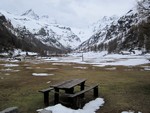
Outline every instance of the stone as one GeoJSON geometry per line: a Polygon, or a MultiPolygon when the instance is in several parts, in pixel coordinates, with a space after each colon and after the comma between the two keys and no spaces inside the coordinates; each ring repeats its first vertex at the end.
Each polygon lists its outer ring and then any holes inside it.
{"type": "Polygon", "coordinates": [[[43,110],[38,113],[52,113],[52,111],[44,109],[43,110]]]}
{"type": "Polygon", "coordinates": [[[1,113],[19,113],[18,108],[19,107],[11,107],[9,108],[8,108],[0,112],[1,113]]]}

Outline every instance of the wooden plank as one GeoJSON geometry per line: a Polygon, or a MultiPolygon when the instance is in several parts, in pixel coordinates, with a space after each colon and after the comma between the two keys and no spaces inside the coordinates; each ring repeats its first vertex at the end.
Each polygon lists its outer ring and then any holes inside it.
{"type": "Polygon", "coordinates": [[[95,85],[90,87],[88,87],[88,88],[74,94],[66,94],[67,97],[69,97],[70,104],[72,108],[77,109],[77,108],[81,108],[81,101],[83,97],[82,95],[87,92],[91,90],[93,90],[93,95],[96,99],[98,96],[98,84],[95,85]]]}
{"type": "Polygon", "coordinates": [[[45,106],[49,106],[49,92],[54,89],[50,87],[50,88],[45,89],[38,91],[44,94],[44,102],[45,106]]]}
{"type": "Polygon", "coordinates": [[[54,89],[50,87],[50,88],[45,89],[38,91],[43,93],[45,92],[48,92],[52,90],[54,90],[54,89]]]}
{"type": "Polygon", "coordinates": [[[56,84],[51,85],[51,87],[57,87],[70,81],[72,80],[68,80],[66,81],[60,82],[56,84]]]}
{"type": "MultiPolygon", "coordinates": [[[[74,94],[66,94],[67,96],[72,98],[80,95],[85,93],[86,92],[95,88],[96,87],[98,87],[98,84],[95,85],[81,91],[74,94]]],[[[97,93],[98,93],[98,92],[97,91],[97,93]]]]}
{"type": "Polygon", "coordinates": [[[65,83],[58,86],[58,88],[63,89],[68,89],[72,88],[77,85],[81,84],[81,83],[86,81],[86,79],[74,79],[72,80],[71,80],[65,83]]]}
{"type": "Polygon", "coordinates": [[[65,81],[52,85],[51,86],[51,87],[55,87],[56,89],[56,87],[60,89],[69,89],[74,87],[75,86],[80,84],[81,83],[86,81],[86,79],[74,79],[65,81]]]}

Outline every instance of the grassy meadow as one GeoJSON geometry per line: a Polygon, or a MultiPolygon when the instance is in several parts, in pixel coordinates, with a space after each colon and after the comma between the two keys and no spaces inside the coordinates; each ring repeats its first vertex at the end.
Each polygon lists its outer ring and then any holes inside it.
{"type": "MultiPolygon", "coordinates": [[[[36,109],[44,108],[43,98],[43,94],[38,92],[41,89],[48,88],[52,84],[63,81],[63,80],[67,80],[75,78],[87,78],[86,85],[90,85],[94,84],[99,83],[99,96],[105,100],[105,105],[99,109],[96,113],[120,113],[123,111],[133,110],[136,112],[140,111],[143,113],[150,113],[150,71],[144,71],[141,66],[133,67],[128,67],[118,66],[115,68],[110,66],[104,67],[94,67],[91,65],[75,64],[71,63],[69,64],[63,63],[63,66],[59,63],[39,63],[38,61],[32,62],[17,62],[12,63],[0,60],[0,111],[8,107],[18,106],[20,113],[36,113],[36,109]],[[55,74],[47,77],[32,76],[32,73],[42,73],[55,74]],[[15,67],[8,67],[4,64],[19,64],[15,67]],[[79,67],[87,67],[84,69],[79,67]]],[[[50,93],[50,105],[53,105],[53,93],[50,93]]],[[[88,93],[84,96],[92,99],[88,93]]]]}

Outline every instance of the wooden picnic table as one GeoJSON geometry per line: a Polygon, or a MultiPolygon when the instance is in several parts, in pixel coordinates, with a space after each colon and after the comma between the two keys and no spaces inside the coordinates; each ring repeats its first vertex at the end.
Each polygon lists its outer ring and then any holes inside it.
{"type": "Polygon", "coordinates": [[[53,90],[54,90],[54,104],[58,104],[59,103],[60,93],[59,91],[62,90],[66,91],[65,92],[64,96],[68,98],[70,105],[71,106],[73,107],[71,108],[77,108],[81,106],[80,99],[83,99],[85,95],[86,92],[93,90],[93,95],[95,98],[98,97],[98,84],[93,85],[91,86],[87,86],[85,89],[85,83],[86,79],[70,79],[72,80],[68,80],[61,82],[60,82],[56,84],[51,85],[49,88],[38,91],[44,94],[44,102],[45,106],[48,106],[49,104],[49,92],[53,90]],[[80,91],[76,92],[74,92],[74,90],[76,86],[80,86],[80,91]]]}
{"type": "Polygon", "coordinates": [[[51,87],[53,87],[55,91],[54,98],[54,102],[55,104],[59,103],[59,92],[60,88],[61,90],[65,90],[65,93],[69,94],[73,94],[74,92],[74,90],[75,86],[80,85],[80,89],[81,91],[84,90],[85,83],[86,79],[71,79],[73,80],[69,80],[58,83],[50,86],[51,87]]]}

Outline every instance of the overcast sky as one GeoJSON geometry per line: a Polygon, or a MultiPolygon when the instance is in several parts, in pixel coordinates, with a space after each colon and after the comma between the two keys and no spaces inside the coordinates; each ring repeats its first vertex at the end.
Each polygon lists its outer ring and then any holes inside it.
{"type": "Polygon", "coordinates": [[[124,14],[130,10],[132,8],[133,8],[136,3],[136,0],[0,0],[0,9],[8,11],[12,13],[19,14],[21,14],[27,10],[32,9],[38,14],[41,15],[48,15],[53,18],[56,18],[57,21],[62,24],[73,27],[83,27],[92,23],[96,21],[100,18],[104,16],[119,15],[119,16],[124,14]]]}

